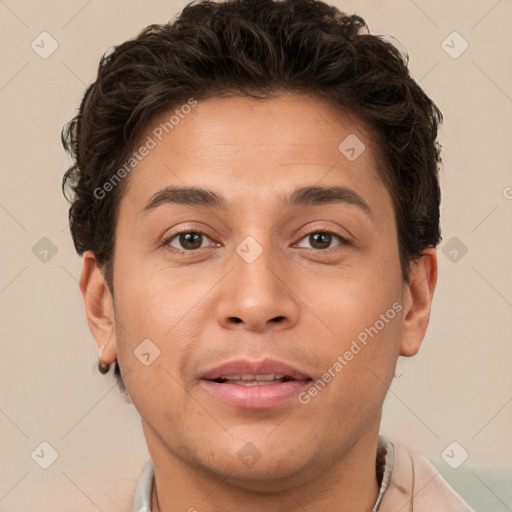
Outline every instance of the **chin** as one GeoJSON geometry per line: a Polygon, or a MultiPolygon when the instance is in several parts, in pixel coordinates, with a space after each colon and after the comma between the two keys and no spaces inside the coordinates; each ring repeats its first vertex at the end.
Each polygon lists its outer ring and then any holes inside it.
{"type": "MultiPolygon", "coordinates": [[[[290,461],[274,459],[264,461],[262,457],[253,467],[245,467],[241,465],[237,465],[233,468],[230,464],[229,470],[226,466],[227,472],[223,476],[229,481],[230,485],[235,486],[247,491],[270,494],[276,493],[281,494],[284,487],[292,486],[292,482],[307,481],[306,473],[309,473],[306,464],[297,464],[290,461]]],[[[219,473],[219,467],[214,467],[209,470],[215,472],[218,479],[219,473]]]]}
{"type": "MultiPolygon", "coordinates": [[[[202,460],[201,464],[205,470],[217,478],[228,479],[230,483],[244,489],[260,492],[282,492],[282,485],[294,482],[307,481],[314,465],[314,454],[305,450],[305,446],[311,446],[313,443],[300,442],[296,440],[287,447],[285,439],[270,441],[262,435],[259,439],[254,437],[252,441],[248,441],[242,444],[232,439],[229,446],[220,446],[216,449],[210,446],[210,457],[206,460],[202,460]],[[280,484],[275,483],[279,480],[280,484]]],[[[292,435],[288,440],[293,441],[292,435]]]]}

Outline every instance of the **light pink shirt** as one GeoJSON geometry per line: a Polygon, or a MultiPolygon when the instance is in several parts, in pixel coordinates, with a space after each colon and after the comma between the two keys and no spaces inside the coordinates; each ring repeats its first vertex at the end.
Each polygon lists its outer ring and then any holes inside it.
{"type": "Polygon", "coordinates": [[[449,485],[425,456],[411,453],[403,446],[393,442],[394,446],[393,455],[394,459],[390,482],[386,491],[383,496],[378,512],[475,512],[449,485]]]}

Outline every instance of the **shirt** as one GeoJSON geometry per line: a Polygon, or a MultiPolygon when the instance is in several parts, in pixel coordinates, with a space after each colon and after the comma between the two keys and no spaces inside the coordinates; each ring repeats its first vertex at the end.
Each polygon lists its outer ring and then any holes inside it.
{"type": "MultiPolygon", "coordinates": [[[[442,512],[475,512],[449,485],[424,455],[412,455],[405,447],[392,442],[379,435],[379,449],[386,448],[384,471],[378,496],[371,512],[442,512]]],[[[151,512],[151,507],[154,476],[153,460],[149,459],[142,471],[136,490],[132,512],[151,512]]]]}

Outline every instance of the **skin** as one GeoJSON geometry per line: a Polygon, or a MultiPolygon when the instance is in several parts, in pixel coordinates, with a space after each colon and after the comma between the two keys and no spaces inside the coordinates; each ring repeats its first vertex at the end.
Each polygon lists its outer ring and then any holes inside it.
{"type": "MultiPolygon", "coordinates": [[[[290,93],[265,101],[242,97],[214,98],[202,101],[133,169],[119,209],[114,264],[114,301],[92,251],[85,252],[80,284],[90,328],[97,342],[103,362],[120,362],[127,390],[141,417],[143,430],[155,470],[153,509],[168,512],[189,510],[206,511],[320,511],[359,512],[370,511],[378,495],[375,461],[382,406],[399,355],[412,356],[418,351],[427,327],[437,276],[436,250],[428,248],[420,259],[411,263],[410,283],[402,281],[392,200],[378,173],[378,153],[367,130],[358,119],[335,110],[318,98],[290,93]],[[403,308],[306,406],[295,399],[266,410],[244,410],[219,402],[200,385],[199,375],[214,365],[236,358],[262,359],[267,356],[287,363],[318,380],[366,327],[371,326],[396,302],[403,308]],[[299,187],[309,186],[345,186],[361,196],[371,209],[371,215],[355,204],[342,203],[286,207],[278,199],[299,187]],[[224,197],[228,205],[226,212],[201,206],[165,203],[145,214],[141,213],[154,194],[168,185],[205,187],[224,197]],[[355,134],[367,148],[355,161],[349,161],[337,147],[350,134],[355,134]],[[148,367],[133,355],[137,346],[148,337],[160,349],[160,356],[148,367]],[[239,256],[235,248],[249,235],[264,249],[252,264],[239,256]],[[205,232],[196,249],[186,250],[174,234],[178,232],[205,232]],[[262,457],[249,468],[236,455],[249,442],[256,446],[262,457]],[[308,235],[331,230],[347,241],[332,237],[322,246],[308,235]]],[[[152,128],[170,117],[168,113],[155,119],[152,128]]]]}

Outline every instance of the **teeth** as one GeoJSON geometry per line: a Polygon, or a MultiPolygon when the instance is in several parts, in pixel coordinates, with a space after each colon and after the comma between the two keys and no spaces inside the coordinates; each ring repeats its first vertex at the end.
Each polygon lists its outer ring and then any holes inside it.
{"type": "Polygon", "coordinates": [[[264,385],[265,383],[280,382],[287,381],[292,379],[286,376],[272,373],[272,374],[255,375],[241,374],[228,375],[220,377],[219,379],[215,379],[221,382],[229,382],[234,384],[250,386],[259,385],[264,385]]]}
{"type": "Polygon", "coordinates": [[[256,380],[263,381],[280,380],[282,377],[282,376],[274,374],[269,374],[267,375],[258,375],[256,376],[256,380]]]}
{"type": "MultiPolygon", "coordinates": [[[[261,386],[266,385],[269,381],[265,381],[265,382],[254,380],[250,380],[252,381],[240,381],[236,382],[237,385],[248,386],[261,386]]],[[[272,382],[276,382],[277,381],[270,381],[272,382]]]]}
{"type": "Polygon", "coordinates": [[[265,381],[280,380],[285,376],[271,373],[273,374],[257,375],[250,375],[246,374],[240,375],[239,374],[233,375],[227,375],[220,378],[227,380],[232,380],[241,381],[239,380],[248,381],[252,381],[256,380],[261,381],[265,381]]]}

